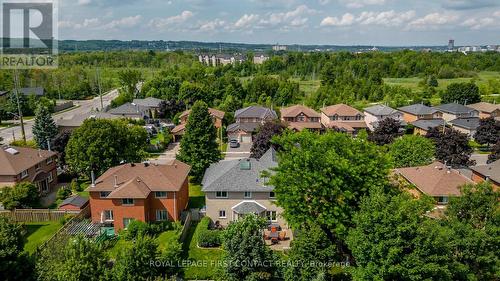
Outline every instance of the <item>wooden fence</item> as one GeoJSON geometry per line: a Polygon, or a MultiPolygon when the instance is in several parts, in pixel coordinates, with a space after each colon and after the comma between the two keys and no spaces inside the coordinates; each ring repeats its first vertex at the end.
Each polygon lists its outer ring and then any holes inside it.
{"type": "Polygon", "coordinates": [[[180,241],[183,242],[187,236],[188,231],[191,224],[191,218],[192,216],[191,211],[188,211],[186,216],[184,220],[182,231],[180,237],[180,241]]]}
{"type": "Polygon", "coordinates": [[[81,212],[78,210],[68,210],[46,209],[15,209],[13,210],[6,210],[0,211],[0,217],[4,217],[8,218],[12,221],[17,222],[41,222],[56,221],[62,219],[66,215],[75,215],[81,212]]]}

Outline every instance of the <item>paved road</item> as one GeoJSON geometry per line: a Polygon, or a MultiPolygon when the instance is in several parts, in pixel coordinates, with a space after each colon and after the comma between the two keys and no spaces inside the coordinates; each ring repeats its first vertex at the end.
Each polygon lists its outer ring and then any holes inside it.
{"type": "MultiPolygon", "coordinates": [[[[75,115],[84,114],[89,112],[93,109],[100,108],[100,97],[96,97],[90,100],[85,100],[73,101],[74,105],[78,106],[71,110],[62,112],[63,113],[57,113],[53,115],[53,119],[71,119],[75,115]]],[[[10,143],[13,139],[13,134],[16,140],[22,139],[21,126],[14,126],[16,127],[0,129],[0,137],[4,138],[4,143],[10,143]]],[[[118,91],[119,90],[115,89],[103,95],[103,103],[104,107],[110,104],[113,99],[118,95],[118,91]]],[[[34,123],[33,119],[24,122],[25,127],[26,137],[28,140],[33,138],[32,131],[32,127],[34,123]]]]}

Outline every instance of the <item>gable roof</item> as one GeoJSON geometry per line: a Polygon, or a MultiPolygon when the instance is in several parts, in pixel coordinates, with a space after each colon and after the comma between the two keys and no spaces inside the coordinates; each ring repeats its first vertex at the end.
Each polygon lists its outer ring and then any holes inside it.
{"type": "Polygon", "coordinates": [[[421,192],[430,196],[458,196],[462,194],[459,189],[462,185],[475,183],[473,181],[461,174],[456,170],[447,168],[446,166],[439,162],[435,162],[429,165],[424,166],[394,169],[396,173],[404,177],[407,181],[416,186],[421,192]]]}
{"type": "Polygon", "coordinates": [[[468,107],[475,109],[481,112],[489,113],[490,114],[497,110],[499,110],[500,112],[500,104],[495,104],[484,102],[481,102],[477,103],[468,105],[468,107]]]}
{"type": "Polygon", "coordinates": [[[125,103],[125,104],[109,110],[108,113],[116,115],[141,115],[147,112],[149,108],[139,105],[138,105],[131,103],[125,103]]]}
{"type": "Polygon", "coordinates": [[[470,113],[477,110],[472,108],[464,106],[464,105],[456,103],[447,103],[449,104],[444,104],[437,106],[435,106],[436,109],[440,111],[452,114],[465,114],[470,113]]]}
{"type": "Polygon", "coordinates": [[[0,150],[0,175],[6,175],[10,176],[12,175],[16,175],[27,169],[32,167],[41,162],[46,160],[51,157],[52,157],[58,154],[52,151],[34,149],[32,148],[23,147],[3,146],[0,150]]]}
{"type": "Polygon", "coordinates": [[[125,198],[142,198],[148,191],[176,191],[180,190],[187,177],[190,170],[190,166],[178,160],[172,160],[170,163],[161,165],[157,164],[138,163],[132,164],[125,164],[108,169],[107,171],[96,180],[95,186],[90,186],[89,191],[110,191],[114,194],[112,198],[123,198],[120,196],[139,196],[137,197],[122,197],[125,198]],[[115,178],[117,185],[115,187],[115,178]]]}
{"type": "Polygon", "coordinates": [[[443,126],[444,124],[444,119],[420,119],[410,123],[411,124],[416,127],[424,130],[428,130],[436,127],[443,126]]]}
{"type": "Polygon", "coordinates": [[[246,201],[242,201],[234,206],[233,205],[232,210],[239,214],[259,214],[267,210],[264,206],[253,200],[250,200],[246,201]]]}
{"type": "Polygon", "coordinates": [[[75,206],[81,208],[86,205],[89,201],[89,199],[78,195],[74,195],[65,199],[59,206],[60,207],[67,205],[70,205],[75,206]]]}
{"type": "Polygon", "coordinates": [[[332,105],[327,107],[321,108],[321,112],[322,112],[328,116],[338,115],[341,116],[354,116],[359,115],[364,116],[364,114],[358,110],[352,107],[345,104],[335,104],[337,105],[332,105]]]}
{"type": "Polygon", "coordinates": [[[267,180],[261,177],[261,172],[277,166],[275,151],[271,148],[259,159],[250,158],[233,160],[223,160],[217,163],[212,164],[206,171],[202,181],[203,191],[208,192],[219,191],[242,192],[248,191],[251,192],[268,192],[273,191],[274,187],[266,185],[264,181],[267,180]]]}
{"type": "Polygon", "coordinates": [[[500,183],[500,160],[496,160],[496,161],[491,163],[487,165],[474,166],[470,168],[471,170],[484,176],[485,177],[489,177],[491,180],[497,182],[495,183],[500,183]]]}
{"type": "Polygon", "coordinates": [[[479,126],[480,119],[476,117],[477,118],[460,118],[452,120],[449,123],[453,125],[454,126],[462,128],[469,130],[476,130],[479,126]]]}
{"type": "Polygon", "coordinates": [[[399,111],[385,105],[381,104],[376,104],[378,105],[371,106],[364,109],[364,111],[376,116],[388,116],[399,113],[399,111]]]}
{"type": "Polygon", "coordinates": [[[266,116],[270,116],[271,118],[276,119],[278,118],[276,113],[275,111],[265,107],[259,106],[251,106],[244,108],[235,111],[235,118],[265,118],[266,116]]]}
{"type": "Polygon", "coordinates": [[[105,112],[88,112],[90,113],[80,114],[76,114],[70,119],[56,119],[55,121],[58,126],[69,127],[80,127],[83,123],[86,120],[91,118],[98,119],[120,119],[121,117],[122,116],[115,115],[105,112]]]}
{"type": "MultiPolygon", "coordinates": [[[[223,119],[225,115],[225,113],[226,112],[211,108],[208,108],[209,114],[214,117],[216,117],[220,119],[223,119]]],[[[180,118],[182,118],[190,114],[191,110],[187,110],[183,112],[182,113],[179,117],[180,118]]]]}
{"type": "Polygon", "coordinates": [[[242,123],[238,122],[238,123],[229,124],[226,130],[228,132],[235,132],[240,130],[244,132],[252,132],[256,131],[259,126],[261,126],[261,124],[260,123],[252,122],[246,122],[242,123]]]}
{"type": "Polygon", "coordinates": [[[410,105],[398,108],[398,110],[414,115],[427,115],[436,113],[438,110],[434,108],[421,104],[412,104],[414,105],[410,105]]]}
{"type": "Polygon", "coordinates": [[[281,116],[282,118],[287,117],[291,118],[296,117],[300,114],[302,113],[307,116],[310,117],[318,117],[318,119],[321,115],[319,113],[312,109],[303,105],[294,105],[289,107],[283,108],[281,110],[281,116]]]}
{"type": "Polygon", "coordinates": [[[137,105],[146,107],[155,108],[160,106],[160,104],[163,100],[156,98],[152,97],[148,97],[144,99],[133,99],[133,101],[132,103],[137,105]]]}

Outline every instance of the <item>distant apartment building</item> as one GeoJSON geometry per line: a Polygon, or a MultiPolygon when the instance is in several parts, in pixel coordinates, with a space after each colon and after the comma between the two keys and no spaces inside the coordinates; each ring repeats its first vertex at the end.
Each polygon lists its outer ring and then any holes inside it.
{"type": "Polygon", "coordinates": [[[256,64],[262,64],[269,59],[269,56],[262,54],[255,54],[253,58],[253,63],[256,64]]]}
{"type": "Polygon", "coordinates": [[[281,45],[277,44],[273,46],[272,49],[274,51],[285,51],[287,50],[287,46],[285,45],[281,45]]]}
{"type": "Polygon", "coordinates": [[[216,66],[232,64],[239,63],[243,63],[246,59],[246,57],[240,54],[228,55],[230,54],[222,54],[202,55],[200,54],[198,57],[200,63],[201,63],[208,66],[216,66]]]}

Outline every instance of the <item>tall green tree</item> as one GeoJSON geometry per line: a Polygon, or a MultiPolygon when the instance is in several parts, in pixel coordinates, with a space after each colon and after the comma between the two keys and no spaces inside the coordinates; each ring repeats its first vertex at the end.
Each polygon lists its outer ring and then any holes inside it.
{"type": "Polygon", "coordinates": [[[239,220],[230,224],[223,233],[223,248],[225,252],[223,257],[225,264],[224,270],[227,280],[271,280],[275,270],[274,263],[274,257],[272,251],[266,246],[262,236],[262,232],[266,225],[266,221],[262,218],[255,215],[250,214],[239,220]],[[260,278],[255,277],[260,276],[260,278]]]}
{"type": "Polygon", "coordinates": [[[131,69],[127,69],[118,72],[118,78],[120,82],[120,83],[125,90],[128,95],[135,96],[137,89],[137,84],[143,79],[142,74],[139,70],[131,69]]]}
{"type": "Polygon", "coordinates": [[[11,210],[15,208],[31,208],[39,204],[39,192],[37,187],[33,183],[24,181],[15,184],[14,186],[9,186],[3,187],[0,193],[0,201],[5,208],[11,210]]]}
{"type": "Polygon", "coordinates": [[[481,101],[481,96],[479,91],[479,87],[473,82],[465,82],[461,83],[451,83],[443,93],[442,91],[441,100],[443,104],[449,103],[470,104],[476,103],[481,101]]]}
{"type": "Polygon", "coordinates": [[[404,135],[389,146],[389,153],[393,160],[394,165],[396,168],[421,166],[429,164],[433,161],[435,152],[435,147],[432,141],[424,137],[416,135],[404,135]]]}
{"type": "Polygon", "coordinates": [[[128,162],[137,162],[142,160],[145,156],[144,151],[147,141],[147,134],[146,130],[138,126],[130,125],[121,120],[87,119],[82,126],[77,129],[72,133],[65,150],[66,156],[65,158],[69,168],[73,172],[88,176],[93,169],[97,174],[101,174],[109,168],[119,164],[123,161],[128,162]]]}
{"type": "Polygon", "coordinates": [[[98,244],[82,236],[67,240],[65,245],[62,246],[61,251],[57,251],[57,256],[49,250],[44,250],[36,262],[38,280],[49,281],[76,281],[83,280],[96,281],[103,280],[103,277],[106,276],[107,268],[106,269],[107,260],[104,249],[98,244]]]}
{"type": "Polygon", "coordinates": [[[35,140],[39,148],[47,150],[50,142],[52,142],[58,133],[57,127],[49,111],[46,107],[42,106],[38,106],[35,113],[34,124],[32,129],[35,140]]]}
{"type": "Polygon", "coordinates": [[[150,280],[157,276],[159,271],[158,267],[151,266],[151,262],[154,262],[158,257],[158,245],[155,239],[148,236],[139,236],[133,243],[132,247],[127,248],[123,251],[118,256],[112,272],[113,280],[119,281],[124,280],[131,280],[135,281],[150,280]]]}
{"type": "Polygon", "coordinates": [[[299,227],[305,223],[321,227],[331,241],[336,242],[344,236],[351,225],[351,217],[357,209],[361,198],[371,190],[385,187],[390,166],[390,158],[380,152],[380,148],[360,136],[356,139],[342,133],[330,132],[320,135],[309,132],[303,132],[294,134],[284,134],[276,139],[277,144],[281,146],[282,151],[278,154],[279,164],[269,183],[274,186],[277,199],[277,205],[283,207],[285,217],[292,226],[299,227]]]}
{"type": "Polygon", "coordinates": [[[449,233],[439,226],[438,222],[425,216],[426,211],[431,210],[433,206],[431,200],[415,200],[410,194],[404,193],[395,196],[391,196],[380,192],[375,192],[370,196],[363,199],[359,212],[354,215],[353,220],[355,227],[350,230],[347,239],[347,243],[356,263],[356,267],[352,268],[353,280],[453,280],[454,269],[449,240],[449,233]]]}
{"type": "Polygon", "coordinates": [[[2,280],[10,281],[21,280],[30,280],[33,274],[33,271],[28,260],[23,252],[24,241],[23,236],[24,232],[21,225],[12,223],[6,218],[0,217],[0,276],[2,276],[2,280]]]}
{"type": "Polygon", "coordinates": [[[197,101],[192,108],[186,125],[185,133],[181,140],[180,147],[180,151],[177,157],[179,160],[191,165],[191,174],[194,178],[195,181],[201,181],[204,173],[210,164],[216,162],[221,159],[221,153],[218,148],[216,128],[214,126],[212,118],[209,113],[207,105],[202,101],[197,101]]]}

